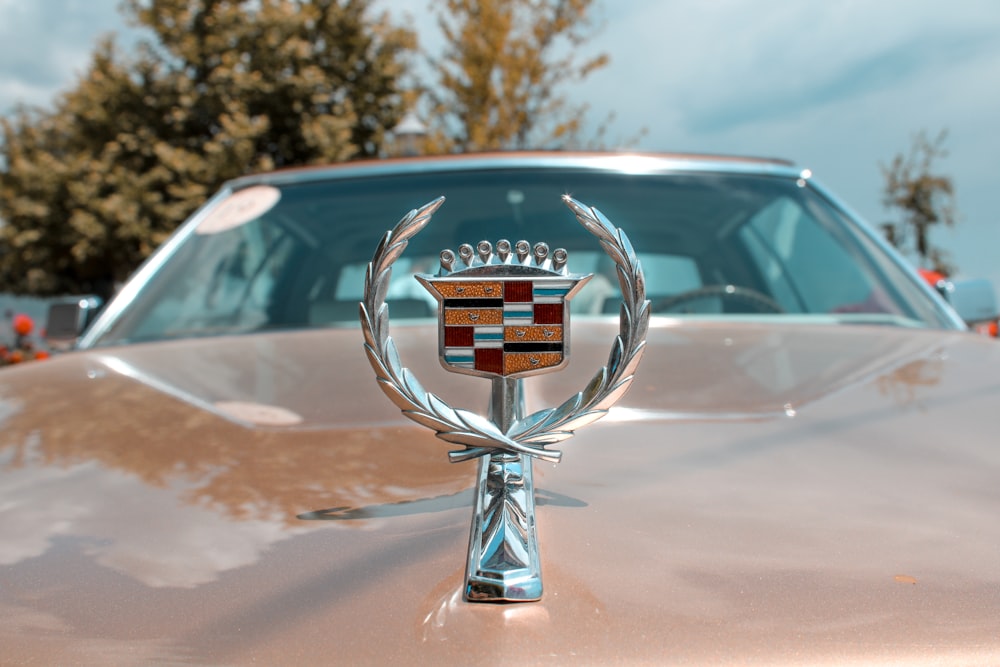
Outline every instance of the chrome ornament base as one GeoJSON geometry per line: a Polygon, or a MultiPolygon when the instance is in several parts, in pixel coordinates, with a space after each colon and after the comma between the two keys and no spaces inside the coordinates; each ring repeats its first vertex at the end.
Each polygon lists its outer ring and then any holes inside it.
{"type": "MultiPolygon", "coordinates": [[[[532,461],[529,455],[502,452],[480,457],[464,592],[465,600],[475,602],[518,602],[537,601],[542,596],[542,582],[535,519],[535,506],[532,461]]],[[[493,378],[489,417],[499,430],[505,432],[524,416],[525,405],[522,379],[493,378]]]]}
{"type": "Polygon", "coordinates": [[[531,458],[523,455],[494,454],[480,459],[476,499],[471,534],[464,595],[466,600],[474,602],[521,602],[536,601],[541,598],[543,590],[535,522],[535,508],[531,458]]]}

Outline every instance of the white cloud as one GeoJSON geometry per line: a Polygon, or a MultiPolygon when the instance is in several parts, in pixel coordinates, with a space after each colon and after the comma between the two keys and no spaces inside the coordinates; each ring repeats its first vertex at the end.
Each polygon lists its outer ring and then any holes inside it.
{"type": "Polygon", "coordinates": [[[751,3],[743,2],[677,3],[643,3],[644,11],[615,15],[592,47],[610,52],[613,65],[593,77],[580,97],[617,104],[621,113],[646,121],[661,109],[680,110],[687,131],[707,136],[748,121],[800,114],[831,103],[862,99],[868,94],[886,88],[891,89],[944,69],[950,64],[974,58],[976,50],[994,49],[992,37],[1000,26],[1000,13],[986,22],[941,18],[929,3],[751,3]]]}
{"type": "Polygon", "coordinates": [[[124,32],[126,27],[118,9],[119,0],[47,0],[43,2],[24,2],[17,0],[0,0],[0,113],[7,113],[18,104],[49,106],[58,91],[72,85],[75,76],[85,68],[97,39],[112,32],[124,32]]]}
{"type": "Polygon", "coordinates": [[[940,236],[964,271],[1000,280],[990,249],[1000,244],[1000,233],[991,204],[996,157],[1000,152],[1000,134],[993,129],[1000,112],[1000,89],[990,84],[1000,69],[1000,14],[991,0],[964,0],[943,8],[939,2],[909,2],[763,3],[732,0],[710,2],[618,3],[592,48],[609,52],[613,63],[573,93],[574,98],[592,104],[595,122],[608,107],[618,111],[613,136],[629,136],[642,126],[648,131],[639,149],[716,152],[785,157],[812,168],[818,177],[874,222],[884,219],[879,163],[908,148],[914,131],[948,128],[950,156],[938,166],[954,179],[963,220],[958,230],[940,236]]]}

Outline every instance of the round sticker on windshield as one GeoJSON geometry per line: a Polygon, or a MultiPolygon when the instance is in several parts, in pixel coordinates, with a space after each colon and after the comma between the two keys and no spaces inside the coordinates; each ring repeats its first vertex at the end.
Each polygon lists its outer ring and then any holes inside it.
{"type": "Polygon", "coordinates": [[[280,190],[271,186],[257,185],[236,192],[221,202],[209,212],[196,229],[196,233],[205,235],[218,233],[232,229],[257,219],[272,208],[279,200],[281,195],[280,190]]]}

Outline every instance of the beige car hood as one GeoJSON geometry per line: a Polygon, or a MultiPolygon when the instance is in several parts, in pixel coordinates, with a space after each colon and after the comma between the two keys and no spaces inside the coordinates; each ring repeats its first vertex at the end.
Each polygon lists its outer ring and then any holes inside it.
{"type": "MultiPolygon", "coordinates": [[[[638,663],[653,664],[979,664],[1000,662],[1000,345],[968,334],[894,328],[660,320],[652,325],[646,357],[629,395],[607,418],[562,444],[563,463],[535,465],[545,598],[539,603],[477,606],[460,600],[476,464],[448,464],[448,445],[406,419],[380,392],[364,357],[359,330],[330,330],[171,342],[81,352],[0,372],[0,630],[3,664],[544,664],[638,663]]],[[[530,410],[553,405],[581,388],[606,359],[617,322],[577,323],[569,370],[526,382],[530,410]]],[[[436,332],[429,326],[393,330],[404,361],[429,388],[457,407],[484,407],[489,382],[445,373],[436,363],[436,332]]]]}

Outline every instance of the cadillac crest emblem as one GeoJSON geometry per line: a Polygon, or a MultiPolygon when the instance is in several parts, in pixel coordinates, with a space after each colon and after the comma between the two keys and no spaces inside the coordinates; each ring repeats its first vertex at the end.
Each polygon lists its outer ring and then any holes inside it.
{"type": "Polygon", "coordinates": [[[567,274],[566,268],[567,252],[558,248],[550,258],[548,245],[539,242],[532,248],[527,241],[518,241],[513,248],[508,240],[500,240],[494,249],[489,241],[479,241],[475,250],[469,245],[462,245],[458,251],[458,259],[450,249],[441,252],[441,269],[438,276],[416,276],[439,302],[439,345],[441,361],[447,370],[486,377],[520,377],[556,370],[564,366],[568,360],[569,300],[591,276],[567,274]]]}
{"type": "Polygon", "coordinates": [[[543,594],[535,521],[532,458],[558,462],[562,453],[548,447],[571,437],[576,430],[601,418],[627,392],[644,349],[649,313],[641,267],[627,235],[597,210],[564,195],[563,200],[615,263],[622,294],[619,334],[613,342],[607,365],[599,370],[585,388],[557,407],[526,413],[523,378],[564,368],[570,357],[569,301],[592,276],[569,272],[569,253],[561,248],[551,251],[545,242],[480,241],[441,251],[438,274],[416,276],[439,303],[439,358],[446,371],[491,378],[492,392],[487,415],[452,407],[425,389],[403,364],[388,332],[389,314],[385,301],[392,265],[444,201],[443,196],[410,213],[384,235],[367,270],[360,316],[366,351],[381,389],[410,419],[435,431],[440,439],[463,447],[448,453],[453,462],[480,458],[480,464],[464,591],[466,601],[535,601],[543,594]]]}

